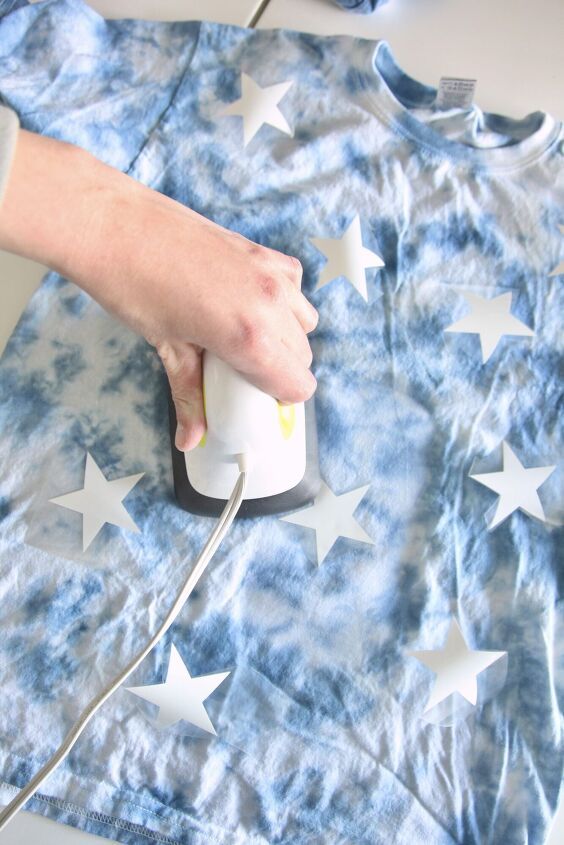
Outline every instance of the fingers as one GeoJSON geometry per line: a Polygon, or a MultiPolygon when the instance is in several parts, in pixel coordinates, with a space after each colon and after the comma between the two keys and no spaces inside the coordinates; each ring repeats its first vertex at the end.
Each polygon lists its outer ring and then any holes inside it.
{"type": "Polygon", "coordinates": [[[290,307],[306,333],[312,332],[316,328],[318,321],[318,315],[317,311],[301,292],[301,285],[303,273],[302,265],[296,257],[279,252],[270,248],[266,249],[272,263],[272,272],[282,274],[289,283],[283,286],[290,307]]]}
{"type": "Polygon", "coordinates": [[[313,395],[317,386],[316,380],[309,368],[311,364],[311,351],[308,344],[308,355],[305,362],[296,355],[293,349],[289,347],[286,339],[282,339],[276,355],[278,363],[266,370],[262,368],[251,376],[251,380],[260,388],[280,401],[288,404],[305,401],[313,395]]]}
{"type": "MultiPolygon", "coordinates": [[[[239,235],[227,232],[222,238],[235,245],[236,254],[243,244],[244,251],[236,261],[223,263],[229,270],[223,273],[223,297],[203,297],[198,301],[199,315],[196,324],[198,334],[185,339],[198,343],[197,356],[192,347],[192,363],[177,361],[180,354],[177,347],[168,351],[163,360],[170,380],[179,422],[177,447],[186,451],[198,442],[205,429],[205,422],[201,397],[201,364],[199,350],[207,347],[263,390],[283,402],[292,403],[307,400],[316,389],[316,381],[310,370],[312,354],[307,335],[317,327],[318,313],[301,292],[302,266],[297,258],[251,242],[239,235]],[[197,359],[197,380],[194,374],[194,355],[197,359]]],[[[180,344],[183,350],[190,348],[188,344],[180,344]]]]}
{"type": "Polygon", "coordinates": [[[318,322],[318,312],[298,289],[291,285],[287,285],[285,289],[286,297],[289,305],[293,313],[299,322],[304,332],[309,333],[316,329],[318,322]]]}
{"type": "Polygon", "coordinates": [[[300,260],[294,256],[289,255],[268,247],[263,247],[264,253],[268,256],[273,272],[281,273],[286,276],[295,288],[300,291],[303,273],[303,269],[300,260]]]}
{"type": "Polygon", "coordinates": [[[175,344],[163,342],[156,347],[167,374],[176,411],[177,425],[175,444],[180,451],[189,451],[199,443],[206,429],[202,389],[202,371],[201,350],[193,344],[175,344]]]}
{"type": "Polygon", "coordinates": [[[239,303],[236,313],[231,315],[223,333],[217,334],[203,344],[207,346],[261,389],[283,402],[293,403],[307,400],[316,389],[316,381],[309,369],[312,362],[312,353],[307,336],[317,325],[318,317],[316,309],[308,302],[299,289],[302,271],[298,260],[270,250],[275,256],[249,274],[251,289],[248,299],[239,303]]]}
{"type": "Polygon", "coordinates": [[[304,366],[309,369],[311,367],[313,356],[309,341],[301,325],[294,315],[287,316],[284,326],[284,330],[280,338],[283,344],[294,356],[300,365],[304,366]]]}
{"type": "Polygon", "coordinates": [[[265,392],[284,402],[303,402],[312,395],[316,387],[316,381],[309,369],[311,362],[311,351],[306,337],[294,316],[281,322],[277,321],[273,326],[263,327],[249,316],[241,314],[229,334],[220,339],[221,343],[212,350],[265,392]]]}
{"type": "Polygon", "coordinates": [[[250,381],[262,390],[285,404],[291,404],[305,401],[311,397],[315,391],[317,384],[316,380],[311,371],[302,365],[284,344],[280,341],[280,348],[276,365],[267,367],[261,366],[251,368],[244,374],[250,381]]]}

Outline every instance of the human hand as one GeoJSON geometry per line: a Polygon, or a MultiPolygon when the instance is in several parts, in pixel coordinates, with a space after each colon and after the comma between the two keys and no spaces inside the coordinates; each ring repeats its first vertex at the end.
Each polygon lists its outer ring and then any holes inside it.
{"type": "Polygon", "coordinates": [[[0,209],[0,246],[43,262],[78,284],[102,305],[154,345],[168,374],[178,420],[176,447],[186,451],[198,443],[205,429],[202,395],[201,350],[210,349],[262,389],[284,402],[304,401],[315,391],[316,382],[309,369],[312,358],[307,335],[317,325],[317,312],[300,292],[301,266],[297,259],[255,243],[107,166],[77,147],[21,130],[4,203],[0,209]]]}
{"type": "Polygon", "coordinates": [[[92,295],[146,338],[155,347],[167,371],[178,420],[176,446],[188,450],[198,443],[205,429],[202,393],[201,351],[208,348],[250,379],[254,384],[283,401],[303,401],[315,390],[315,380],[309,369],[312,357],[306,333],[316,328],[317,313],[300,292],[302,269],[298,260],[252,242],[156,192],[134,183],[112,203],[104,242],[114,242],[117,252],[96,280],[92,295]]]}

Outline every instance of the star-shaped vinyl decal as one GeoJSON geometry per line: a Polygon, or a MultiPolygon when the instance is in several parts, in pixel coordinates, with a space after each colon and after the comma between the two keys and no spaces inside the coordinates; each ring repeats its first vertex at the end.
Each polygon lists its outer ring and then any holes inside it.
{"type": "MultiPolygon", "coordinates": [[[[555,276],[564,273],[564,260],[558,264],[556,268],[548,275],[550,276],[555,276]]],[[[560,232],[564,235],[564,225],[560,225],[559,228],[560,232]]]]}
{"type": "Polygon", "coordinates": [[[172,645],[165,683],[151,685],[125,688],[130,692],[158,706],[159,711],[156,723],[158,727],[167,727],[174,724],[180,720],[184,720],[212,734],[217,735],[205,708],[203,702],[228,676],[230,672],[217,673],[193,678],[173,643],[172,645]]]}
{"type": "Polygon", "coordinates": [[[362,239],[360,218],[358,213],[353,219],[349,226],[340,238],[309,238],[315,247],[321,251],[328,259],[322,270],[315,289],[320,288],[334,279],[343,276],[349,281],[367,302],[368,298],[365,269],[370,268],[380,268],[384,266],[382,258],[362,244],[362,239]]]}
{"type": "Polygon", "coordinates": [[[100,530],[106,522],[135,532],[139,530],[122,503],[124,499],[139,480],[143,477],[144,473],[137,474],[109,481],[105,477],[91,455],[87,453],[85,470],[84,487],[80,490],[51,499],[50,502],[83,514],[83,551],[86,551],[100,530]]]}
{"type": "Polygon", "coordinates": [[[244,148],[248,144],[263,125],[268,124],[291,136],[293,133],[278,105],[293,83],[293,81],[287,81],[262,88],[248,75],[242,71],[241,76],[241,97],[228,105],[219,113],[223,115],[234,115],[243,116],[244,148]]]}
{"type": "Polygon", "coordinates": [[[370,485],[365,486],[337,496],[323,481],[320,490],[313,505],[292,514],[282,517],[283,521],[314,529],[316,533],[316,541],[318,564],[321,564],[339,536],[372,544],[375,543],[353,517],[354,512],[367,491],[370,485]]]}
{"type": "Polygon", "coordinates": [[[479,334],[482,353],[482,362],[485,363],[491,356],[502,336],[506,335],[533,336],[534,332],[527,326],[510,313],[512,293],[508,292],[492,299],[487,299],[471,293],[462,294],[472,309],[471,313],[461,319],[445,329],[446,332],[479,334]]]}
{"type": "Polygon", "coordinates": [[[508,653],[504,651],[477,651],[469,649],[467,645],[457,620],[453,617],[445,644],[441,650],[419,651],[408,652],[435,673],[436,679],[426,707],[425,714],[456,691],[474,706],[477,702],[477,675],[508,653]]]}
{"type": "Polygon", "coordinates": [[[544,511],[537,492],[538,488],[547,480],[554,470],[555,466],[525,468],[508,445],[504,440],[503,445],[503,469],[499,471],[477,474],[470,474],[470,477],[499,494],[496,512],[488,528],[493,529],[516,510],[519,509],[530,515],[546,522],[544,511]]]}

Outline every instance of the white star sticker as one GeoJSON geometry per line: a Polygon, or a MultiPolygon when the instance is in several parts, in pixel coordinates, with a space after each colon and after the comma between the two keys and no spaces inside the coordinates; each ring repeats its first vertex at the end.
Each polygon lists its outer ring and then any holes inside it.
{"type": "Polygon", "coordinates": [[[51,499],[50,502],[83,514],[83,552],[87,549],[106,522],[135,532],[139,530],[122,503],[123,500],[139,480],[143,477],[144,473],[137,474],[109,481],[105,477],[91,455],[87,452],[85,472],[84,487],[80,490],[51,499]]]}
{"type": "Polygon", "coordinates": [[[475,651],[468,648],[457,620],[453,617],[444,647],[440,650],[407,652],[436,673],[436,679],[426,707],[425,714],[456,691],[474,706],[477,701],[477,677],[482,671],[508,653],[504,651],[475,651]]]}
{"type": "Polygon", "coordinates": [[[336,239],[330,238],[310,238],[311,242],[329,259],[323,268],[316,286],[317,290],[334,279],[343,276],[352,284],[364,299],[368,302],[365,268],[380,268],[384,266],[383,260],[374,252],[363,246],[362,241],[360,218],[357,214],[341,237],[336,239]]]}
{"type": "MultiPolygon", "coordinates": [[[[563,261],[548,275],[551,276],[555,276],[564,273],[564,261],[563,261]]],[[[560,232],[564,235],[564,225],[560,225],[559,228],[560,232]]]]}
{"type": "Polygon", "coordinates": [[[536,491],[549,478],[556,466],[525,468],[513,452],[509,445],[503,441],[503,469],[499,471],[479,474],[470,474],[470,477],[499,494],[496,512],[488,528],[493,529],[516,510],[520,509],[529,515],[544,521],[546,520],[542,504],[536,491]]]}
{"type": "Polygon", "coordinates": [[[375,543],[353,517],[354,512],[367,491],[370,485],[358,488],[345,494],[337,495],[323,482],[320,491],[313,505],[297,512],[281,518],[283,521],[314,529],[316,533],[316,541],[318,564],[321,564],[339,536],[372,544],[375,543]]]}
{"type": "Polygon", "coordinates": [[[125,688],[130,692],[158,706],[159,711],[156,723],[158,727],[167,727],[179,721],[184,720],[212,734],[217,735],[205,708],[203,702],[228,676],[230,672],[217,673],[193,678],[173,643],[172,643],[167,673],[166,682],[159,684],[125,688]]]}
{"type": "Polygon", "coordinates": [[[241,98],[227,105],[219,114],[243,116],[244,142],[245,148],[265,122],[270,125],[291,136],[293,134],[282,112],[278,109],[278,104],[294,82],[288,81],[261,88],[248,74],[241,72],[241,98]]]}
{"type": "Polygon", "coordinates": [[[471,293],[462,294],[473,310],[470,314],[445,329],[446,332],[463,333],[475,333],[480,335],[483,364],[488,360],[503,335],[533,336],[534,332],[510,313],[512,293],[508,292],[492,299],[486,299],[471,293]]]}

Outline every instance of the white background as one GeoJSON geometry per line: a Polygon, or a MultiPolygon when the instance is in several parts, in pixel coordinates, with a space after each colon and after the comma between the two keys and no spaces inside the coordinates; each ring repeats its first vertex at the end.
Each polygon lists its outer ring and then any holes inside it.
{"type": "MultiPolygon", "coordinates": [[[[476,103],[484,109],[519,118],[534,110],[550,111],[558,119],[564,119],[564,0],[391,0],[369,17],[343,12],[329,0],[269,0],[257,23],[258,27],[282,27],[324,34],[353,34],[372,39],[381,38],[388,40],[401,68],[422,82],[436,86],[441,75],[477,78],[476,103]]],[[[247,27],[264,4],[261,0],[91,0],[90,4],[102,14],[114,17],[143,17],[167,20],[203,18],[247,27]]],[[[0,252],[0,352],[30,296],[45,270],[41,266],[0,252]]],[[[0,836],[0,845],[82,845],[108,841],[27,813],[21,813],[0,836]]],[[[562,845],[564,841],[564,801],[561,807],[546,845],[562,845]]]]}

